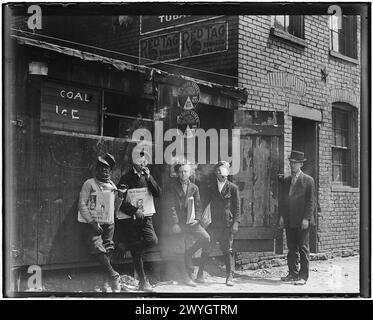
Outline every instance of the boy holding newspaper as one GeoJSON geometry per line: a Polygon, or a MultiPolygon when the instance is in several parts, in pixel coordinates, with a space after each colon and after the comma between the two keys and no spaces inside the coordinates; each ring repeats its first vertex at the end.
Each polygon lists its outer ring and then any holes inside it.
{"type": "Polygon", "coordinates": [[[175,234],[189,234],[196,240],[190,248],[184,249],[184,253],[178,253],[177,256],[178,267],[181,274],[183,283],[193,287],[197,285],[192,281],[193,269],[192,257],[195,252],[202,248],[206,250],[209,245],[210,239],[209,235],[200,223],[202,212],[199,190],[198,187],[189,180],[191,169],[190,165],[186,164],[175,164],[174,169],[177,174],[177,178],[171,189],[171,204],[170,211],[172,227],[172,232],[175,234]]]}

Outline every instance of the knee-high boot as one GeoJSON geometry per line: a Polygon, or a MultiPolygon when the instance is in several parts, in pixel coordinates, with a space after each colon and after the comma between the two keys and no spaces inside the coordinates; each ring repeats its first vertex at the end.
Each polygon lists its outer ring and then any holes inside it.
{"type": "Polygon", "coordinates": [[[109,254],[102,253],[97,255],[98,260],[103,267],[110,279],[112,285],[112,289],[116,292],[118,292],[121,290],[120,279],[120,274],[116,271],[114,269],[111,264],[109,254]]]}
{"type": "Polygon", "coordinates": [[[197,275],[197,279],[201,281],[203,281],[204,275],[204,271],[209,258],[209,253],[204,251],[202,251],[200,258],[199,269],[197,275]]]}
{"type": "Polygon", "coordinates": [[[226,269],[226,285],[229,286],[233,286],[233,279],[234,261],[234,256],[232,252],[226,252],[225,254],[224,252],[224,257],[226,269]]]}
{"type": "Polygon", "coordinates": [[[131,252],[133,258],[133,262],[135,271],[136,272],[139,279],[139,283],[143,283],[146,281],[144,267],[143,263],[142,254],[141,252],[131,252]]]}
{"type": "Polygon", "coordinates": [[[103,267],[106,272],[111,278],[115,278],[119,277],[119,273],[115,271],[111,264],[109,255],[104,253],[102,253],[97,255],[98,260],[103,267]]]}

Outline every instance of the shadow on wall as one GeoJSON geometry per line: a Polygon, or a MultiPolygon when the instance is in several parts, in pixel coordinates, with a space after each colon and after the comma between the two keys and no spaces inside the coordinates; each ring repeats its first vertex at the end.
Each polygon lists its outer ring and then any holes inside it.
{"type": "Polygon", "coordinates": [[[72,205],[64,219],[60,224],[54,237],[46,263],[49,264],[82,262],[94,262],[95,260],[89,253],[87,245],[83,236],[83,231],[82,224],[77,221],[77,217],[78,207],[77,209],[78,197],[72,205]]]}

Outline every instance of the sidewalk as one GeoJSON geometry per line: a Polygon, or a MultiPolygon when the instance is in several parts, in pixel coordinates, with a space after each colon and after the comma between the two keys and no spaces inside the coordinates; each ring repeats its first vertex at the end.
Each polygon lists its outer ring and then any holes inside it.
{"type": "MultiPolygon", "coordinates": [[[[244,294],[249,293],[262,293],[291,294],[298,293],[302,294],[311,293],[327,294],[336,293],[359,293],[359,256],[339,257],[327,260],[310,261],[310,278],[305,286],[296,286],[290,282],[281,282],[280,277],[287,274],[287,266],[282,266],[252,270],[236,271],[234,279],[235,287],[229,287],[225,286],[224,268],[216,261],[208,265],[206,276],[206,283],[193,287],[182,285],[174,281],[167,281],[161,282],[148,273],[156,293],[206,293],[206,297],[232,293],[244,294]]],[[[110,293],[111,289],[101,272],[97,269],[60,270],[43,274],[43,292],[88,293],[106,292],[110,293]]],[[[136,295],[136,288],[137,282],[128,271],[121,272],[122,291],[123,297],[136,295]]],[[[33,291],[27,289],[22,291],[33,291]]]]}
{"type": "Polygon", "coordinates": [[[328,260],[319,260],[310,262],[310,277],[306,285],[302,286],[296,286],[290,282],[283,282],[279,278],[287,274],[287,266],[283,266],[277,267],[237,272],[234,279],[235,287],[230,287],[225,286],[225,278],[208,275],[206,284],[199,284],[197,288],[193,288],[177,284],[173,285],[159,283],[156,288],[157,292],[185,292],[228,293],[306,293],[359,293],[359,256],[353,256],[344,258],[340,257],[328,260]]]}

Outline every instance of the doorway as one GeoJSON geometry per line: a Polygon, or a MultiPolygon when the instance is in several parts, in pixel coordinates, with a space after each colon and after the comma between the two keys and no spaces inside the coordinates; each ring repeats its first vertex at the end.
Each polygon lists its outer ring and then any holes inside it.
{"type": "MultiPolygon", "coordinates": [[[[316,202],[318,207],[318,142],[318,126],[316,121],[309,120],[303,118],[293,117],[292,128],[292,149],[300,151],[304,153],[307,160],[304,164],[302,171],[307,174],[311,176],[315,180],[316,196],[316,202]]],[[[313,254],[317,252],[317,230],[318,224],[317,213],[315,213],[315,226],[312,226],[310,230],[310,250],[313,254]]]]}

